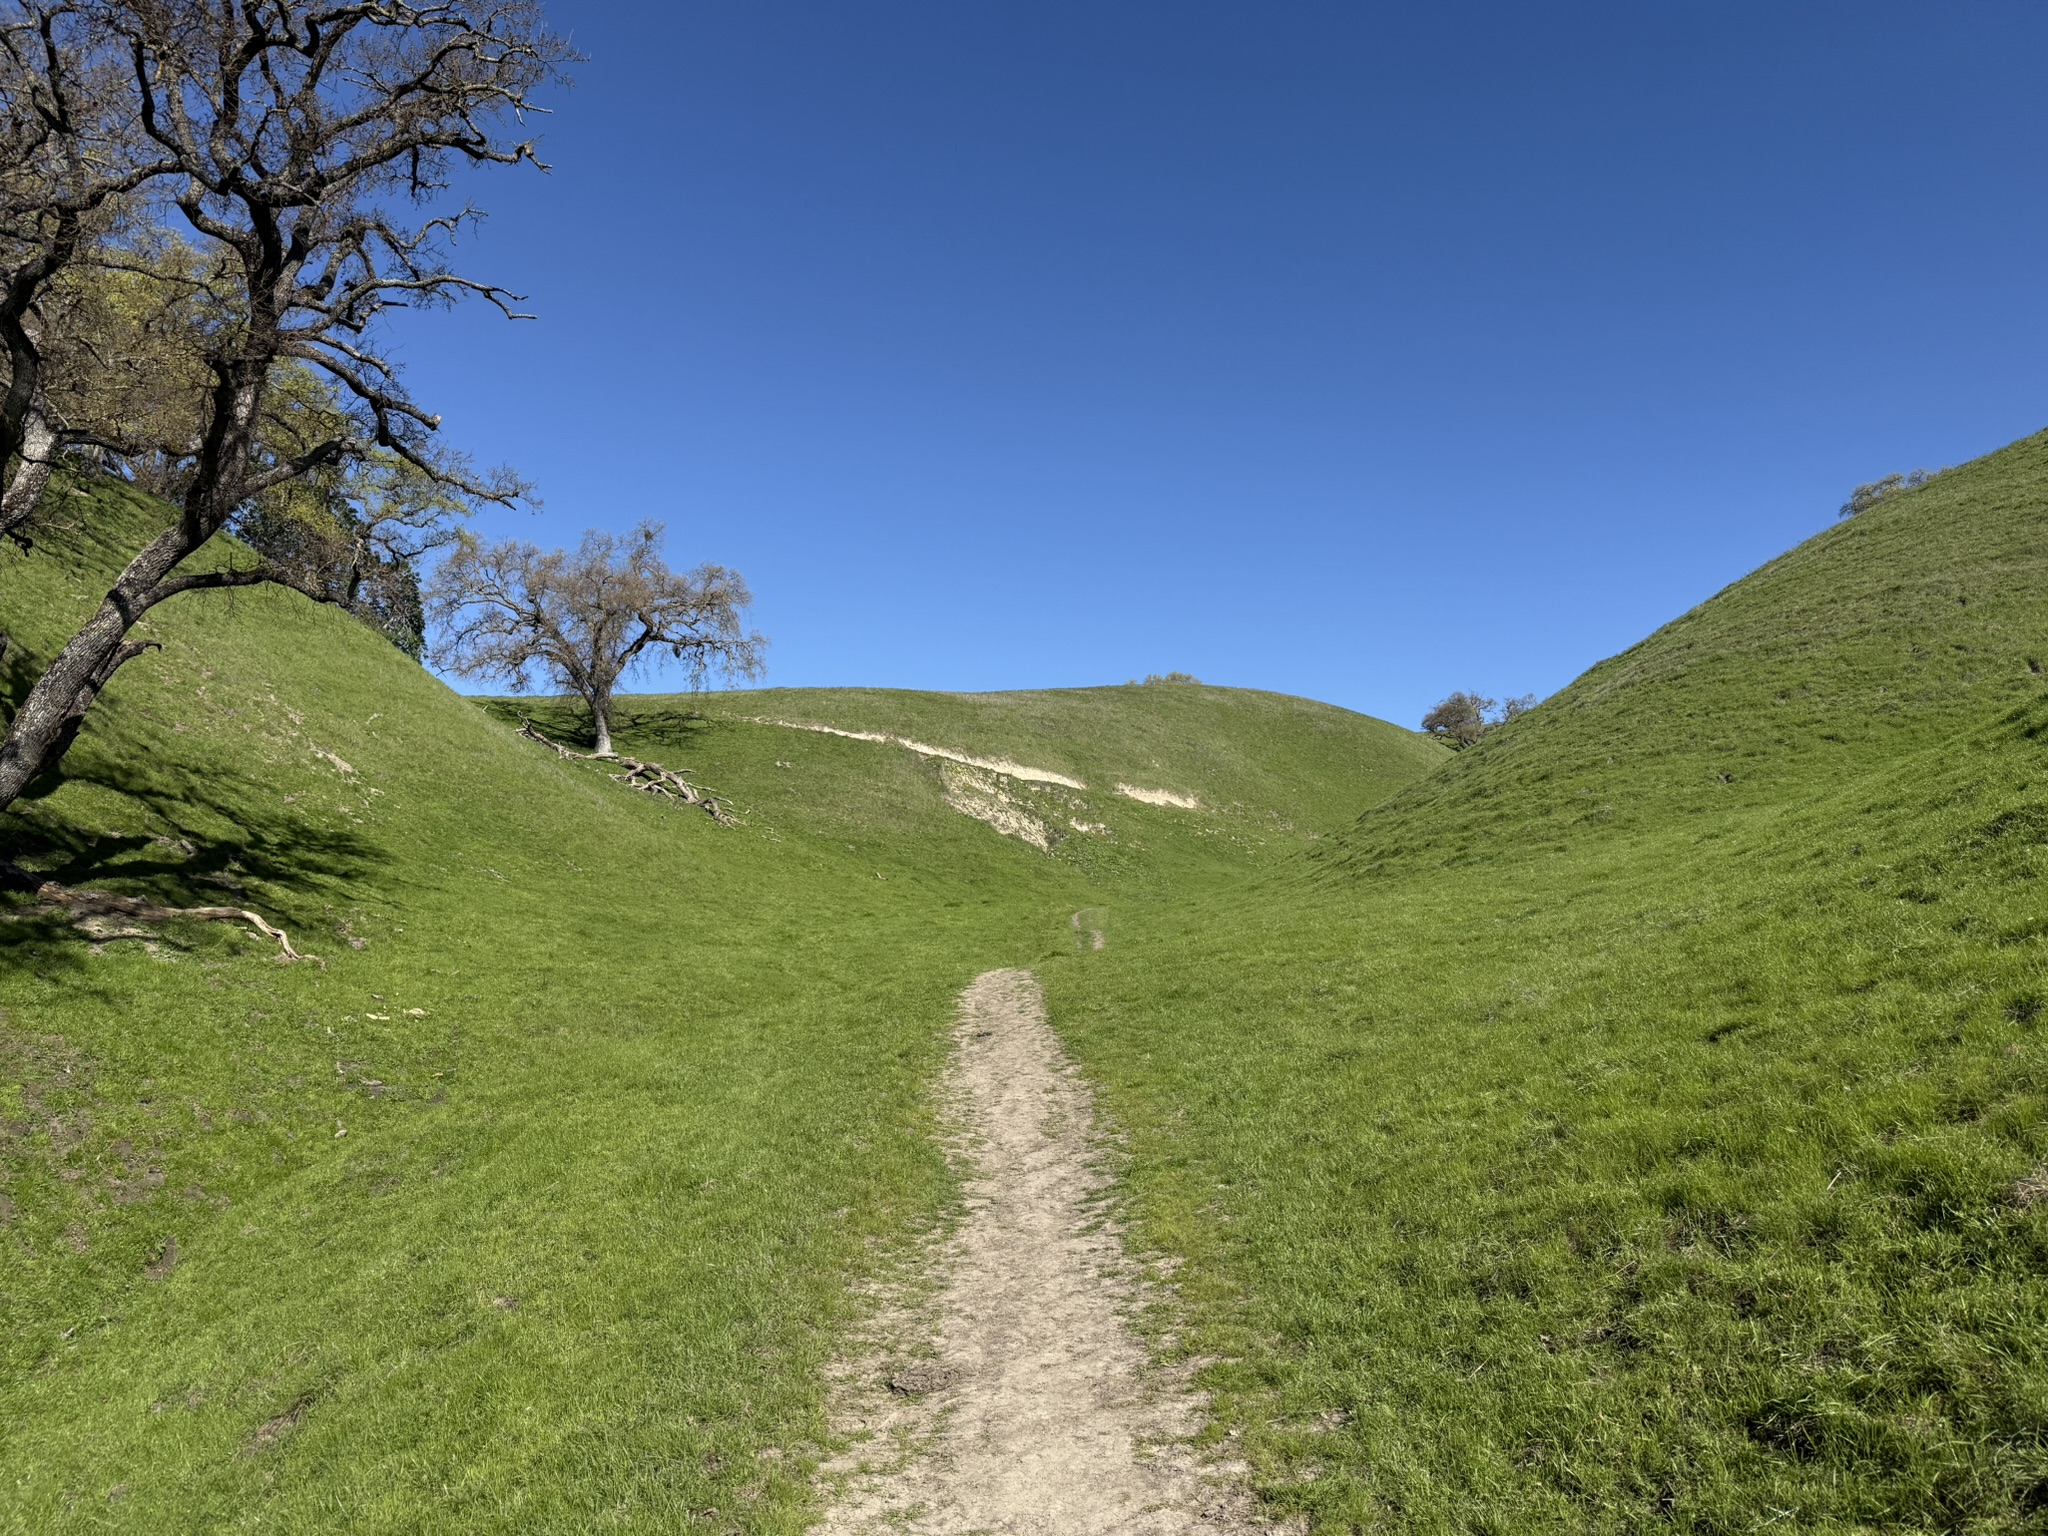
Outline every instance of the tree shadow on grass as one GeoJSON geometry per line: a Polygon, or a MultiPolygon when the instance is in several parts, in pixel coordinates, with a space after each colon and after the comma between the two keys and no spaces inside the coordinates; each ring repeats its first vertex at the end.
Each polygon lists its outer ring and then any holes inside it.
{"type": "MultiPolygon", "coordinates": [[[[691,747],[701,745],[708,734],[724,725],[690,706],[645,703],[627,695],[615,701],[612,726],[616,738],[632,738],[634,750],[645,751],[660,747],[691,747]]],[[[592,751],[595,739],[589,714],[580,701],[561,697],[492,697],[475,700],[488,715],[514,727],[527,720],[545,735],[577,751],[592,751]]]]}
{"type": "Polygon", "coordinates": [[[594,736],[589,716],[580,704],[567,699],[551,697],[477,697],[471,700],[491,718],[514,728],[529,721],[546,736],[574,750],[590,752],[594,746],[594,736]]]}
{"type": "Polygon", "coordinates": [[[169,903],[195,904],[259,881],[272,892],[329,896],[360,881],[391,862],[389,850],[355,830],[316,826],[262,804],[263,789],[243,776],[156,765],[146,777],[112,768],[68,779],[112,791],[139,808],[161,830],[150,833],[93,833],[39,804],[25,816],[11,817],[0,836],[0,854],[70,886],[117,878],[134,893],[169,903]]]}
{"type": "Polygon", "coordinates": [[[660,747],[687,749],[702,747],[728,723],[714,719],[693,708],[668,706],[635,709],[619,708],[613,729],[617,735],[632,737],[641,748],[660,747]]]}
{"type": "MultiPolygon", "coordinates": [[[[146,767],[83,752],[79,769],[40,786],[0,820],[0,857],[33,875],[75,888],[103,889],[176,907],[215,906],[248,907],[292,928],[317,923],[321,907],[357,895],[363,882],[394,863],[390,850],[355,830],[312,825],[275,802],[275,788],[237,770],[149,759],[146,767]],[[50,802],[64,784],[86,784],[120,797],[152,831],[99,832],[81,825],[50,802]]],[[[77,963],[99,936],[58,914],[38,911],[26,897],[16,897],[0,930],[0,965],[10,952],[34,951],[41,970],[77,963]]]]}

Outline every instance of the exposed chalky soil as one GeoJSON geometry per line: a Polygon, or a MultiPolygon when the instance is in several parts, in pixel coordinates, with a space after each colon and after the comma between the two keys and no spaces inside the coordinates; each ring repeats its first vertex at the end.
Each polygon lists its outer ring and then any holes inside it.
{"type": "Polygon", "coordinates": [[[1123,1314],[1140,1298],[1140,1284],[1098,1208],[1109,1178],[1094,1144],[1091,1097],[1050,1030],[1037,980],[1026,970],[998,970],[981,975],[964,993],[944,1094],[956,1151],[967,1167],[965,1219],[937,1260],[937,1295],[924,1304],[888,1308],[873,1329],[870,1352],[847,1369],[838,1428],[854,1437],[853,1447],[826,1469],[840,1495],[820,1528],[827,1533],[1119,1533],[1238,1532],[1252,1529],[1246,1497],[1221,1485],[1186,1443],[1200,1419],[1200,1397],[1151,1369],[1123,1314]]]}

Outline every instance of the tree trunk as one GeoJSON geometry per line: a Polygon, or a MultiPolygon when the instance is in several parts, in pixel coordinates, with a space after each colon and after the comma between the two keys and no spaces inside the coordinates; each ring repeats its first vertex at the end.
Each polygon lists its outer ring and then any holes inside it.
{"type": "MultiPolygon", "coordinates": [[[[14,475],[0,496],[0,536],[10,537],[24,551],[30,546],[23,526],[37,509],[50,476],[56,445],[55,434],[41,411],[32,411],[24,424],[20,446],[20,458],[14,475]]],[[[11,644],[11,637],[0,629],[0,656],[4,656],[11,644]]]]}
{"type": "Polygon", "coordinates": [[[55,434],[41,411],[33,411],[24,423],[20,448],[20,458],[14,475],[0,498],[0,535],[13,535],[37,510],[50,475],[56,446],[55,434]]]}
{"type": "Polygon", "coordinates": [[[595,740],[594,750],[595,756],[610,757],[614,755],[611,738],[609,717],[611,701],[609,695],[593,696],[588,702],[591,710],[595,740]]]}
{"type": "Polygon", "coordinates": [[[164,594],[159,585],[218,530],[241,497],[241,473],[246,467],[251,426],[261,398],[270,358],[260,355],[222,368],[214,392],[214,407],[198,470],[178,522],[151,541],[128,565],[91,618],[79,629],[37,681],[15,715],[0,746],[0,811],[5,809],[46,772],[55,768],[75,739],[86,712],[118,668],[150,646],[127,642],[128,632],[164,594]]]}
{"type": "Polygon", "coordinates": [[[10,723],[4,743],[0,743],[0,810],[12,804],[47,768],[54,767],[76,735],[84,714],[116,670],[144,648],[125,643],[128,632],[147,610],[149,592],[192,551],[183,523],[161,534],[132,561],[92,617],[79,629],[35,684],[10,723]]]}

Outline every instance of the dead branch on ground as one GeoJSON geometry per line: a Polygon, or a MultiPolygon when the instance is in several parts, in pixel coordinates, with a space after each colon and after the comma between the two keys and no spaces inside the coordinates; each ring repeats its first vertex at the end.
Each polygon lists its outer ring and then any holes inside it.
{"type": "Polygon", "coordinates": [[[681,805],[702,807],[719,825],[734,826],[739,824],[729,801],[688,781],[685,770],[672,770],[657,764],[612,753],[586,753],[575,751],[547,737],[528,720],[522,720],[518,734],[552,749],[563,759],[617,763],[628,771],[606,775],[628,787],[668,799],[681,805]]]}
{"type": "Polygon", "coordinates": [[[162,922],[180,918],[247,923],[260,936],[277,941],[282,962],[312,960],[324,970],[327,963],[318,956],[299,953],[290,942],[287,933],[251,910],[221,906],[183,908],[166,906],[137,897],[68,887],[11,864],[0,863],[0,887],[29,893],[37,904],[65,909],[74,920],[91,916],[118,915],[146,922],[162,922]]]}

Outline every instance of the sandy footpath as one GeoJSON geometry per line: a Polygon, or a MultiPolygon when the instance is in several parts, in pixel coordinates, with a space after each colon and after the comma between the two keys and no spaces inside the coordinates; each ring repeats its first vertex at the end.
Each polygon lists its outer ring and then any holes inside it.
{"type": "Polygon", "coordinates": [[[966,1220],[934,1260],[936,1292],[921,1304],[886,1308],[870,1335],[868,1354],[849,1364],[839,1385],[838,1428],[860,1438],[824,1471],[839,1495],[819,1529],[833,1536],[886,1532],[966,1534],[1248,1532],[1247,1499],[1217,1483],[1183,1442],[1200,1422],[1200,1397],[1152,1370],[1123,1317],[1141,1292],[1114,1232],[1103,1227],[1097,1206],[1109,1180],[1093,1141],[1092,1099],[1048,1026],[1039,985],[1028,971],[1002,970],[983,974],[965,991],[944,1093],[954,1148],[968,1169],[966,1220]]]}

